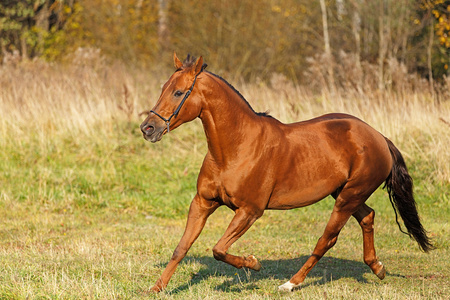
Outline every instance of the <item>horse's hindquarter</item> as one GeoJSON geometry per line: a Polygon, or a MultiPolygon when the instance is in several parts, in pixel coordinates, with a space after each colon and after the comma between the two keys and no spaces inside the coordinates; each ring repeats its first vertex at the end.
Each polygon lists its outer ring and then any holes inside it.
{"type": "Polygon", "coordinates": [[[271,197],[267,205],[267,209],[287,209],[305,206],[312,204],[331,194],[351,180],[368,182],[376,188],[385,180],[391,170],[392,162],[391,156],[383,136],[365,123],[354,117],[341,114],[337,115],[328,115],[304,122],[284,125],[285,136],[273,156],[276,162],[271,167],[276,177],[271,197]]]}

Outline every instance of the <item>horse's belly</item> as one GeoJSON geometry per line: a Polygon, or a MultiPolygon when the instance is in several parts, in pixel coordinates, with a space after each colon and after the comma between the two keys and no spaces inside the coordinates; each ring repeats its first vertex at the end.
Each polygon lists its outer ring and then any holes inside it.
{"type": "Polygon", "coordinates": [[[304,185],[301,183],[291,185],[285,184],[276,186],[272,195],[268,202],[267,209],[289,209],[307,206],[316,203],[332,193],[345,183],[345,178],[335,178],[333,179],[326,179],[318,180],[308,185],[304,185]]]}

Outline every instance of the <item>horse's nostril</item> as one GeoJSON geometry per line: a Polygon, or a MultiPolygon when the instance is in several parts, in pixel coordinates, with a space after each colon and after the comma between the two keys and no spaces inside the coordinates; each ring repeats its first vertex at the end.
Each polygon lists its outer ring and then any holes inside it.
{"type": "Polygon", "coordinates": [[[154,129],[154,127],[148,124],[147,124],[143,126],[142,125],[141,129],[143,133],[148,135],[149,134],[153,133],[154,129]]]}

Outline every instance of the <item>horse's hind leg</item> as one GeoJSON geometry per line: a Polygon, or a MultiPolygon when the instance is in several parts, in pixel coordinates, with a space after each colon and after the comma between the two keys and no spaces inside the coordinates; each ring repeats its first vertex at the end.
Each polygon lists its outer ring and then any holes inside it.
{"type": "Polygon", "coordinates": [[[354,213],[354,209],[343,209],[335,204],[334,208],[329,221],[321,238],[319,239],[313,252],[306,262],[298,272],[287,282],[279,287],[280,290],[287,291],[292,291],[293,288],[300,286],[309,272],[328,250],[333,247],[337,240],[339,233],[350,217],[354,213]]]}
{"type": "Polygon", "coordinates": [[[364,203],[376,188],[376,185],[368,186],[356,181],[352,181],[352,183],[347,183],[340,191],[333,194],[336,200],[330,219],[321,238],[319,239],[313,252],[301,269],[287,282],[279,287],[280,290],[288,291],[292,291],[293,288],[300,286],[310,271],[314,266],[330,248],[334,246],[337,240],[339,233],[350,217],[352,215],[359,211],[364,203]]]}
{"type": "Polygon", "coordinates": [[[363,204],[359,210],[353,214],[353,215],[361,226],[363,235],[364,262],[370,267],[374,274],[376,274],[379,279],[383,279],[386,273],[385,269],[381,262],[378,261],[375,250],[374,245],[374,220],[375,214],[374,210],[365,204],[363,204]]]}

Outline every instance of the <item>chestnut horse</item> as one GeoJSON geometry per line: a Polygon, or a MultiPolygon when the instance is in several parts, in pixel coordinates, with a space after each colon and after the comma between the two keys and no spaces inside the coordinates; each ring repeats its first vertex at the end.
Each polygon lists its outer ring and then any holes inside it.
{"type": "Polygon", "coordinates": [[[203,228],[207,219],[219,206],[224,205],[236,212],[224,235],[212,249],[214,258],[238,268],[244,267],[258,271],[262,266],[253,255],[242,257],[226,253],[230,246],[247,231],[256,220],[261,217],[266,209],[286,210],[311,205],[331,194],[336,200],[330,218],[311,256],[295,275],[278,289],[290,291],[301,284],[309,272],[319,260],[336,242],[341,229],[352,215],[362,227],[364,261],[381,280],[385,277],[385,268],[377,258],[374,247],[374,210],[365,204],[370,195],[384,182],[396,215],[398,211],[404,222],[409,236],[415,239],[424,252],[434,248],[420,222],[412,192],[412,181],[401,154],[391,141],[358,118],[344,114],[329,114],[311,120],[290,124],[284,124],[264,113],[256,113],[238,91],[220,77],[204,70],[203,58],[194,59],[189,56],[183,63],[174,55],[174,63],[177,70],[164,85],[159,100],[140,127],[146,140],[156,143],[167,133],[184,123],[200,118],[207,138],[208,150],[198,177],[197,192],[191,203],[184,233],[168,264],[152,289],[157,293],[166,287],[178,264],[183,259],[203,228]]]}

